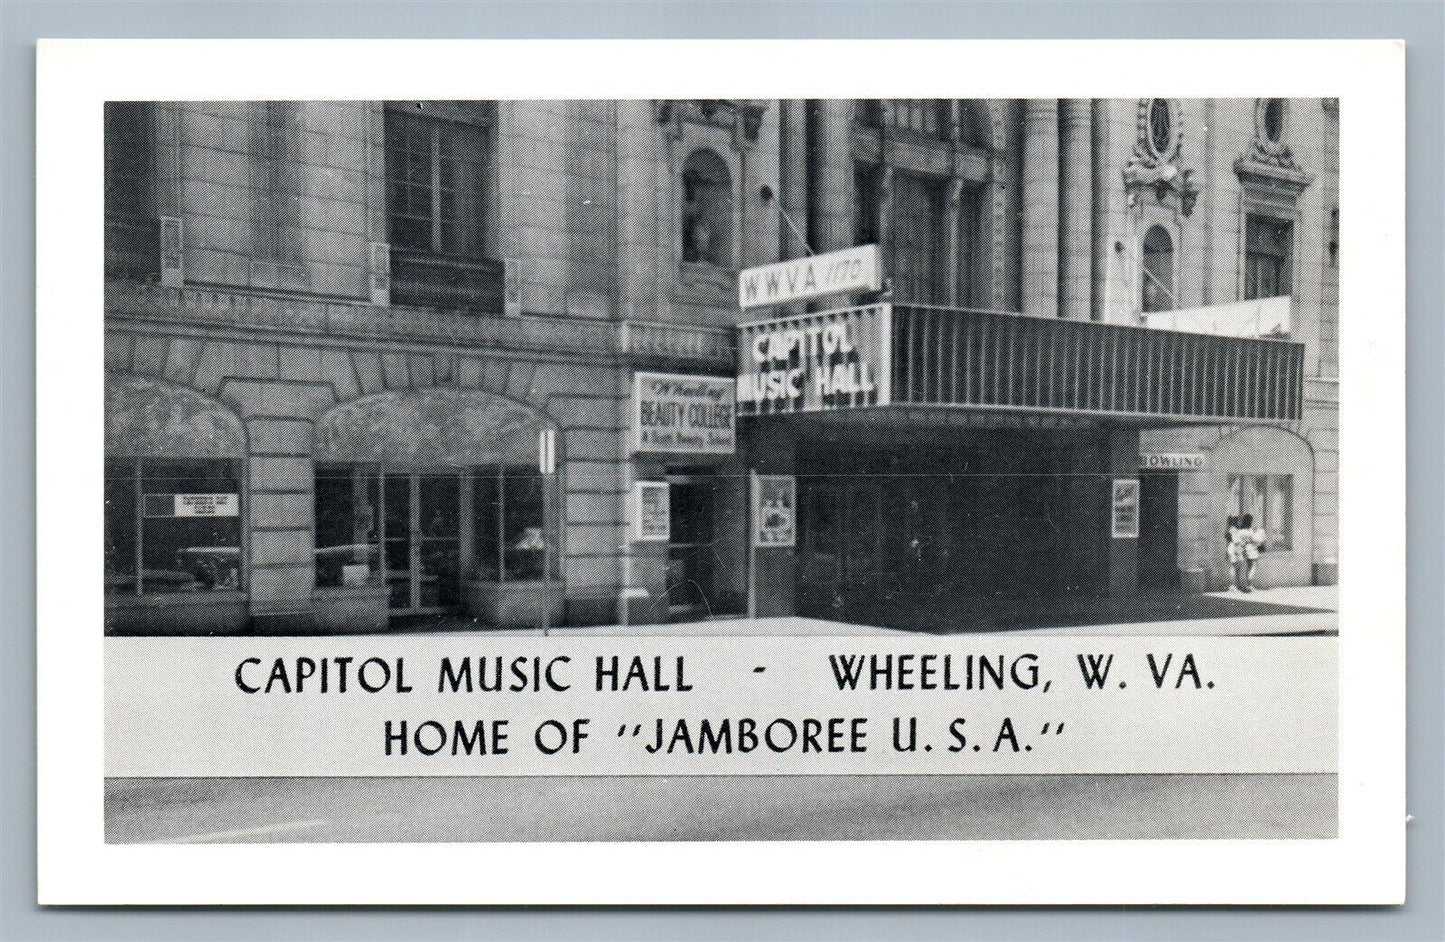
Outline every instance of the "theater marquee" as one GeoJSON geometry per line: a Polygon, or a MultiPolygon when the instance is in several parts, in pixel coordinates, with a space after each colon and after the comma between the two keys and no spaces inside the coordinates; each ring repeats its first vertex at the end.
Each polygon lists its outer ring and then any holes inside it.
{"type": "Polygon", "coordinates": [[[886,405],[890,402],[892,314],[890,304],[876,304],[740,324],[737,405],[739,415],[807,412],[886,405]]]}

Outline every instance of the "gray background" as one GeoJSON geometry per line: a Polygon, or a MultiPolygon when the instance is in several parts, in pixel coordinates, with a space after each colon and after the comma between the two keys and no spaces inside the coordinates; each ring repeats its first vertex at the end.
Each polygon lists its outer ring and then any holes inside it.
{"type": "Polygon", "coordinates": [[[681,939],[1104,938],[1445,939],[1442,866],[1442,674],[1442,413],[1442,204],[1442,41],[1445,6],[1438,2],[1049,3],[799,2],[264,3],[44,2],[12,0],[0,8],[0,271],[0,478],[5,526],[0,529],[0,712],[0,878],[0,939],[487,939],[516,938],[681,939]],[[1409,904],[1392,909],[1179,909],[1104,907],[1089,909],[673,909],[669,910],[489,909],[40,909],[35,906],[34,659],[34,253],[34,40],[40,37],[431,38],[1402,38],[1408,41],[1409,450],[1410,560],[1409,711],[1409,904]]]}

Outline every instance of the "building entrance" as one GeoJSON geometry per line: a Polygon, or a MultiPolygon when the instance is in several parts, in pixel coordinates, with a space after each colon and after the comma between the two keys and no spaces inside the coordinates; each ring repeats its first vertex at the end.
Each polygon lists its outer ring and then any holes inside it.
{"type": "Polygon", "coordinates": [[[382,473],[382,527],[380,536],[384,544],[384,562],[391,609],[396,614],[438,613],[458,609],[461,601],[461,511],[462,477],[457,474],[412,474],[382,473]]]}
{"type": "Polygon", "coordinates": [[[1140,475],[1139,587],[1144,590],[1165,591],[1178,590],[1180,583],[1178,562],[1178,471],[1148,471],[1140,475]]]}
{"type": "Polygon", "coordinates": [[[716,552],[714,526],[716,478],[710,473],[668,475],[671,529],[665,585],[669,616],[697,616],[714,614],[716,610],[715,573],[716,552]]]}
{"type": "Polygon", "coordinates": [[[1099,591],[1106,571],[1108,476],[1073,471],[1083,437],[982,429],[951,437],[917,435],[909,448],[844,446],[837,442],[801,442],[797,452],[799,531],[795,584],[797,610],[803,614],[903,626],[915,624],[920,611],[944,620],[1014,600],[1099,591]]]}
{"type": "Polygon", "coordinates": [[[801,536],[801,577],[799,588],[803,610],[822,611],[842,604],[844,599],[857,593],[881,589],[891,580],[882,563],[883,533],[880,523],[881,494],[873,482],[819,479],[804,487],[801,514],[806,523],[801,536]]]}

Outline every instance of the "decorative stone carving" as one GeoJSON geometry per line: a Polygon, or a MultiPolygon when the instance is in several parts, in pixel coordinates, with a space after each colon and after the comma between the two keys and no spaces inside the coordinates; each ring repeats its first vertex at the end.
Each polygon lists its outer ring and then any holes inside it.
{"type": "Polygon", "coordinates": [[[1180,213],[1186,217],[1191,215],[1199,194],[1192,169],[1182,168],[1180,158],[1183,137],[1177,102],[1166,99],[1140,99],[1136,124],[1137,135],[1133,153],[1123,171],[1126,190],[1135,191],[1141,188],[1152,188],[1161,204],[1172,194],[1178,197],[1180,213]]]}
{"type": "Polygon", "coordinates": [[[653,103],[658,124],[667,125],[673,137],[681,137],[684,122],[723,128],[733,132],[734,144],[740,149],[756,142],[767,105],[760,101],[713,99],[692,100],[659,100],[653,103]]]}
{"type": "Polygon", "coordinates": [[[511,400],[477,390],[436,387],[426,389],[390,391],[366,396],[333,408],[316,425],[314,454],[317,460],[459,467],[495,464],[533,464],[536,459],[538,430],[551,425],[535,410],[511,400]]]}
{"type": "Polygon", "coordinates": [[[149,377],[128,374],[106,373],[105,454],[150,457],[218,458],[237,459],[245,456],[245,432],[239,417],[223,403],[188,387],[149,377]]]}
{"type": "Polygon", "coordinates": [[[1270,98],[1257,100],[1255,111],[1255,132],[1249,147],[1235,162],[1235,171],[1246,187],[1267,194],[1273,194],[1291,200],[1306,189],[1315,176],[1299,167],[1286,140],[1288,128],[1288,102],[1284,99],[1270,98]]]}

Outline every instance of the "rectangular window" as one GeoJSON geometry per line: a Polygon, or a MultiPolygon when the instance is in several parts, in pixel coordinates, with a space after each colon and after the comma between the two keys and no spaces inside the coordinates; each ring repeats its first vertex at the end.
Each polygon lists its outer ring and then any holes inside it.
{"type": "MultiPolygon", "coordinates": [[[[489,581],[541,580],[543,571],[545,522],[545,480],[536,470],[518,466],[479,468],[474,471],[473,483],[475,575],[477,579],[489,581]]],[[[554,552],[553,567],[557,565],[554,552]]]]}
{"type": "Polygon", "coordinates": [[[942,181],[894,170],[889,244],[886,250],[888,271],[892,273],[895,298],[899,301],[923,304],[947,304],[944,223],[946,200],[942,181]]]}
{"type": "Polygon", "coordinates": [[[107,461],[105,488],[105,585],[108,593],[143,594],[241,589],[241,531],[240,482],[233,463],[225,460],[180,460],[132,459],[107,461]]]}
{"type": "Polygon", "coordinates": [[[485,255],[484,227],[487,221],[487,183],[491,161],[488,127],[482,125],[389,109],[385,115],[387,200],[391,243],[396,247],[421,252],[478,259],[485,255]]]}
{"type": "Polygon", "coordinates": [[[921,136],[946,140],[950,134],[950,101],[943,99],[896,99],[889,102],[889,122],[893,127],[921,136]]]}
{"type": "Polygon", "coordinates": [[[1244,300],[1268,298],[1289,295],[1291,291],[1290,272],[1292,261],[1292,225],[1289,221],[1249,214],[1246,218],[1245,251],[1244,300]]]}
{"type": "Polygon", "coordinates": [[[963,189],[958,209],[958,280],[956,304],[962,307],[987,307],[984,293],[978,283],[980,279],[975,267],[976,247],[979,243],[979,230],[982,214],[980,209],[981,191],[980,187],[970,186],[963,189]]]}
{"type": "Polygon", "coordinates": [[[301,259],[298,242],[299,217],[298,202],[299,195],[296,157],[300,147],[300,135],[296,103],[271,101],[256,104],[250,132],[250,181],[253,205],[252,218],[253,254],[256,259],[299,266],[301,259]]]}
{"type": "Polygon", "coordinates": [[[143,102],[107,102],[104,111],[105,193],[105,208],[107,215],[149,217],[155,216],[152,188],[152,153],[151,104],[143,102]]]}
{"type": "Polygon", "coordinates": [[[1292,550],[1292,475],[1230,475],[1230,516],[1251,515],[1253,526],[1265,528],[1267,537],[1267,549],[1292,550]]]}
{"type": "Polygon", "coordinates": [[[158,278],[160,273],[159,226],[154,197],[152,108],[148,102],[106,102],[104,114],[105,268],[108,277],[147,280],[158,278]]]}
{"type": "Polygon", "coordinates": [[[377,517],[379,478],[374,468],[343,465],[322,465],[317,467],[314,492],[316,527],[315,533],[316,583],[318,587],[358,586],[380,581],[377,517]]]}
{"type": "Polygon", "coordinates": [[[855,163],[854,176],[855,195],[854,212],[854,245],[876,244],[880,240],[879,223],[879,213],[881,169],[874,165],[855,163]]]}

